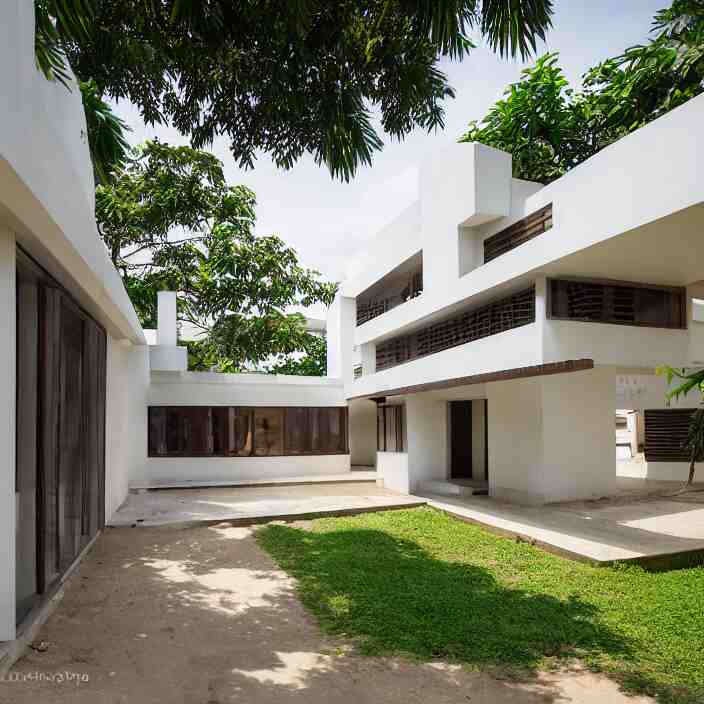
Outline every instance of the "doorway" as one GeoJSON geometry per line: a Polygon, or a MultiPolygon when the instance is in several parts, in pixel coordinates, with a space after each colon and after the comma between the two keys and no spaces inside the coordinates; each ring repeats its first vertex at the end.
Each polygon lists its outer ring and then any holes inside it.
{"type": "Polygon", "coordinates": [[[450,406],[450,478],[455,479],[473,479],[472,455],[472,401],[451,401],[450,406]]]}

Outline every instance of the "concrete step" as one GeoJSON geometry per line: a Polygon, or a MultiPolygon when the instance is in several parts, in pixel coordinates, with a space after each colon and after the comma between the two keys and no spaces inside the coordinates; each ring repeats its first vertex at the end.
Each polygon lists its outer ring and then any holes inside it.
{"type": "Polygon", "coordinates": [[[488,495],[488,486],[486,482],[477,480],[430,480],[419,483],[419,491],[424,494],[432,494],[440,496],[454,496],[459,497],[477,495],[488,495]]]}

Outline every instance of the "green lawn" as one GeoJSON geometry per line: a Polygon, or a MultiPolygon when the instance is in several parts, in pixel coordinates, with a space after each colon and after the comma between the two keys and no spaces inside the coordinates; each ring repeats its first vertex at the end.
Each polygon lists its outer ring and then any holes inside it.
{"type": "Polygon", "coordinates": [[[616,675],[627,689],[654,695],[664,702],[704,702],[704,567],[650,574],[638,568],[596,568],[553,556],[529,545],[502,538],[426,507],[343,518],[318,519],[309,531],[285,525],[270,525],[257,532],[259,542],[283,568],[299,580],[299,596],[326,632],[354,639],[363,654],[393,654],[425,660],[449,660],[511,676],[527,675],[562,658],[576,656],[591,667],[616,675]]]}

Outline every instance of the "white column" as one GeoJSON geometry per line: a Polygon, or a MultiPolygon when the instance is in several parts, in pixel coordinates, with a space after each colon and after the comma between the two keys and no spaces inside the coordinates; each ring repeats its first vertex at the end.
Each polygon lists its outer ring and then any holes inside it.
{"type": "Polygon", "coordinates": [[[614,402],[615,372],[607,367],[577,372],[499,382],[488,383],[489,487],[491,496],[519,503],[536,505],[554,501],[590,499],[614,493],[616,486],[614,431],[614,402]]]}
{"type": "Polygon", "coordinates": [[[409,482],[409,488],[412,493],[421,482],[429,480],[445,480],[448,474],[447,441],[448,424],[447,419],[447,402],[422,394],[412,394],[406,398],[406,422],[409,482]]]}
{"type": "Polygon", "coordinates": [[[346,297],[338,293],[334,301],[328,310],[327,319],[327,376],[333,378],[341,378],[346,386],[352,383],[353,379],[352,357],[353,353],[356,311],[356,303],[354,298],[346,297]]]}
{"type": "Polygon", "coordinates": [[[15,330],[16,300],[15,283],[16,265],[15,238],[13,233],[0,227],[0,329],[3,333],[3,343],[0,347],[0,558],[0,641],[14,640],[15,636],[15,547],[16,535],[15,478],[15,384],[16,370],[15,361],[16,349],[15,330]]]}
{"type": "Polygon", "coordinates": [[[157,339],[158,345],[163,346],[177,346],[177,315],[176,292],[170,291],[160,291],[158,294],[158,301],[157,322],[158,326],[157,339]]]}

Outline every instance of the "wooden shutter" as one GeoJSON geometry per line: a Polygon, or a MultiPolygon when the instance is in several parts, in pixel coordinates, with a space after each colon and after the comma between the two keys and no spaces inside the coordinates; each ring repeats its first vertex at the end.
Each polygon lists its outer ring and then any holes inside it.
{"type": "Polygon", "coordinates": [[[58,489],[58,520],[60,567],[62,571],[69,567],[81,549],[83,501],[85,469],[85,452],[83,352],[83,320],[70,303],[62,295],[60,344],[61,348],[58,489]]]}
{"type": "Polygon", "coordinates": [[[60,378],[60,344],[61,298],[59,290],[43,285],[40,290],[40,345],[39,382],[40,386],[39,429],[39,455],[38,487],[40,524],[39,539],[39,592],[45,592],[59,575],[59,554],[57,522],[58,492],[58,454],[60,378]]]}
{"type": "Polygon", "coordinates": [[[83,403],[84,447],[85,455],[82,502],[82,544],[86,545],[104,524],[104,485],[105,453],[104,442],[105,416],[105,363],[106,345],[105,332],[93,321],[87,318],[84,322],[83,357],[83,371],[84,387],[83,403]]]}
{"type": "Polygon", "coordinates": [[[552,227],[552,204],[549,204],[536,212],[520,220],[509,227],[485,239],[483,244],[484,250],[484,264],[500,256],[545,232],[552,227]]]}
{"type": "Polygon", "coordinates": [[[683,446],[686,439],[689,425],[694,409],[655,409],[644,411],[645,441],[645,461],[650,462],[690,462],[690,454],[683,446]]]}

